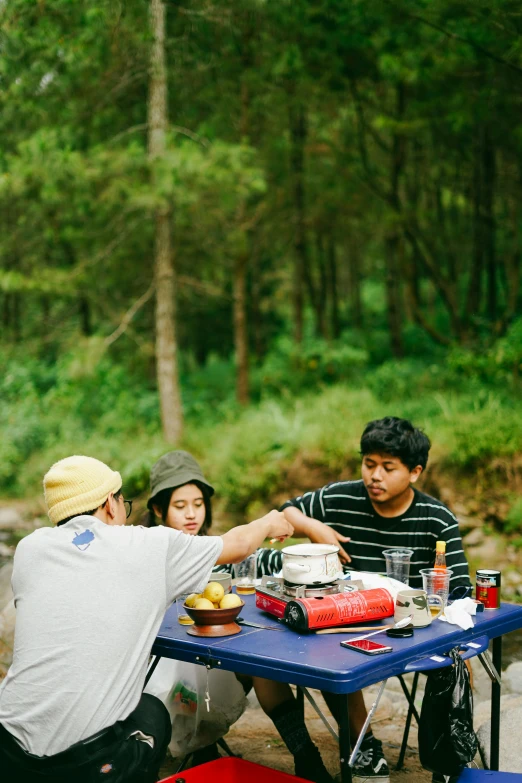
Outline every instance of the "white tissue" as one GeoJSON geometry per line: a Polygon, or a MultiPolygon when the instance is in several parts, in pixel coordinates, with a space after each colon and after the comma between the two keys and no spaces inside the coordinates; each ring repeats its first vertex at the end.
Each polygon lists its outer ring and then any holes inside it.
{"type": "Polygon", "coordinates": [[[439,619],[458,626],[465,630],[473,627],[473,622],[471,616],[476,614],[476,604],[472,599],[468,598],[456,600],[450,605],[445,608],[444,612],[439,619]]]}

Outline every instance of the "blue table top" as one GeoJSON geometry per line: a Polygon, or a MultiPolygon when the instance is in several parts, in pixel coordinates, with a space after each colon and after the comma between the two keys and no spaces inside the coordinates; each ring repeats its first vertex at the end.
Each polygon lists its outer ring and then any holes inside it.
{"type": "MultiPolygon", "coordinates": [[[[334,634],[330,635],[300,634],[284,627],[276,631],[251,628],[246,626],[235,636],[215,638],[201,638],[188,635],[185,626],[178,625],[176,604],[172,605],[166,614],[152,650],[153,654],[201,664],[207,664],[240,673],[267,678],[341,694],[351,693],[387,678],[415,669],[420,660],[436,654],[440,655],[456,645],[486,636],[492,639],[522,627],[522,606],[503,603],[500,609],[485,611],[476,615],[473,628],[466,631],[437,619],[427,628],[415,629],[414,636],[406,639],[391,639],[384,633],[373,639],[393,647],[394,652],[372,657],[340,647],[340,641],[356,638],[355,634],[334,634]]],[[[277,625],[276,619],[258,609],[253,596],[241,596],[245,602],[241,615],[244,619],[268,625],[277,625]]],[[[389,620],[375,623],[375,628],[388,623],[389,620]]]]}

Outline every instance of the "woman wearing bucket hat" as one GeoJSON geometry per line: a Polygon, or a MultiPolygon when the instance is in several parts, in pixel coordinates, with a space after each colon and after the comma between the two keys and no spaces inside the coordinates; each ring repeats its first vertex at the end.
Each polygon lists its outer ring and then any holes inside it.
{"type": "MultiPolygon", "coordinates": [[[[150,497],[147,505],[150,513],[149,526],[162,524],[195,536],[207,535],[212,523],[212,507],[211,500],[215,489],[204,476],[200,466],[191,454],[185,451],[174,451],[164,455],[152,467],[150,481],[150,497]]],[[[271,719],[294,758],[296,775],[318,783],[332,783],[332,779],[324,766],[319,752],[310,737],[301,711],[288,684],[253,677],[239,676],[246,693],[253,686],[262,708],[271,719]]],[[[257,550],[257,575],[278,573],[282,567],[282,556],[279,550],[262,548],[257,550]]],[[[178,662],[162,660],[148,684],[146,691],[158,695],[164,691],[166,668],[178,662]]],[[[219,756],[215,742],[193,753],[193,764],[200,764],[219,756]]],[[[234,675],[228,672],[218,671],[215,675],[231,678],[227,692],[231,701],[234,697],[234,675]]],[[[232,571],[231,563],[214,567],[214,571],[232,571]]],[[[173,681],[165,704],[179,689],[173,681]]],[[[244,699],[240,708],[228,725],[238,719],[244,708],[244,699]]],[[[175,666],[170,670],[176,672],[175,666]]]]}

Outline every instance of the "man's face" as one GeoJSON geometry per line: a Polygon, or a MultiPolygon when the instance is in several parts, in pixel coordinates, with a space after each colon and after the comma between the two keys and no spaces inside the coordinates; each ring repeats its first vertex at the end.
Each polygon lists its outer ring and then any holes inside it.
{"type": "Polygon", "coordinates": [[[376,504],[384,504],[393,500],[406,492],[411,484],[415,482],[422,471],[421,465],[416,467],[411,471],[399,458],[386,453],[374,453],[363,456],[362,467],[362,478],[367,489],[372,502],[376,504]]]}

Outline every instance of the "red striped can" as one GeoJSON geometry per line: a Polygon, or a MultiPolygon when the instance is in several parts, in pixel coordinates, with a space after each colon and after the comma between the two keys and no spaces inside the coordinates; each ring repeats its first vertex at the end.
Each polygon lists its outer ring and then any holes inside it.
{"type": "Polygon", "coordinates": [[[484,604],[485,609],[496,609],[500,608],[500,600],[501,572],[497,570],[485,569],[481,569],[476,571],[476,599],[484,604]]]}

